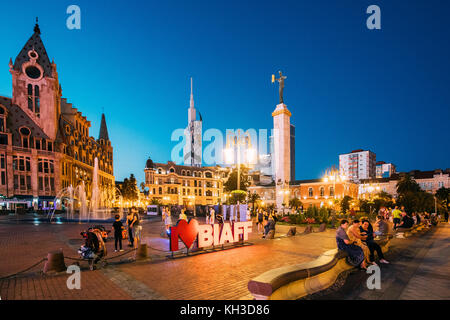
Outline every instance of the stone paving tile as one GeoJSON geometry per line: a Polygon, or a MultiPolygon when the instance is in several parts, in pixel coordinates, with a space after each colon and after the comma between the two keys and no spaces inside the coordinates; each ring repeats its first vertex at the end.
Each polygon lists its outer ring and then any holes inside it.
{"type": "MultiPolygon", "coordinates": [[[[262,240],[256,232],[252,234],[250,240],[253,245],[177,259],[166,259],[166,253],[150,249],[153,260],[149,263],[125,264],[110,266],[103,270],[82,272],[82,290],[68,290],[66,286],[67,275],[43,276],[38,273],[43,267],[43,263],[22,277],[0,280],[0,296],[4,299],[170,299],[234,299],[251,298],[247,289],[247,284],[250,279],[268,270],[282,266],[300,263],[312,260],[327,250],[335,248],[334,231],[329,229],[327,232],[302,235],[290,238],[277,234],[278,240],[262,240]]],[[[70,224],[57,225],[43,224],[36,226],[32,224],[17,225],[12,223],[5,224],[0,221],[0,256],[5,257],[0,265],[0,277],[22,270],[45,257],[49,251],[62,249],[66,256],[77,257],[77,249],[83,242],[79,233],[90,225],[70,224]]],[[[163,227],[161,222],[145,222],[143,236],[160,250],[168,250],[168,239],[159,238],[159,234],[163,227]]],[[[112,242],[107,242],[109,257],[114,256],[112,242]]],[[[67,266],[73,262],[66,259],[67,266]]]]}
{"type": "Polygon", "coordinates": [[[112,282],[110,281],[98,271],[91,271],[81,273],[81,290],[69,290],[66,285],[67,279],[69,275],[61,275],[53,276],[16,278],[0,281],[0,296],[2,300],[75,300],[128,300],[132,298],[129,295],[112,282]]]}
{"type": "Polygon", "coordinates": [[[159,293],[170,299],[239,299],[248,294],[247,285],[249,280],[258,275],[273,268],[305,262],[316,258],[324,251],[335,248],[334,232],[330,230],[326,232],[288,238],[284,238],[279,241],[267,241],[259,242],[255,245],[210,253],[155,264],[139,265],[127,265],[119,266],[120,269],[159,293]],[[173,275],[177,275],[174,282],[173,275]]]}

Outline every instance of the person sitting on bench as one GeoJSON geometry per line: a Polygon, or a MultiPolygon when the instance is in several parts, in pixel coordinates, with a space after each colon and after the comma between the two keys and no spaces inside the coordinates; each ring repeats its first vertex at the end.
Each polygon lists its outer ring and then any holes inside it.
{"type": "Polygon", "coordinates": [[[373,233],[377,236],[386,236],[388,233],[389,226],[385,220],[383,215],[379,215],[378,217],[377,215],[377,219],[374,225],[377,229],[378,230],[373,233]]]}
{"type": "Polygon", "coordinates": [[[397,229],[400,228],[404,229],[408,229],[414,226],[414,220],[410,217],[407,215],[405,211],[404,211],[400,214],[402,215],[402,219],[400,223],[397,225],[397,229]]]}
{"type": "Polygon", "coordinates": [[[363,220],[361,225],[360,228],[361,236],[367,236],[365,240],[361,240],[368,246],[370,251],[370,255],[369,259],[372,263],[373,262],[375,258],[374,253],[376,251],[380,260],[381,263],[387,264],[390,263],[386,260],[384,258],[381,247],[374,241],[374,235],[373,231],[369,229],[370,222],[367,220],[363,220]]]}
{"type": "Polygon", "coordinates": [[[267,223],[264,227],[264,234],[263,238],[265,238],[270,231],[273,230],[275,233],[276,217],[274,213],[271,213],[269,216],[267,223]]]}

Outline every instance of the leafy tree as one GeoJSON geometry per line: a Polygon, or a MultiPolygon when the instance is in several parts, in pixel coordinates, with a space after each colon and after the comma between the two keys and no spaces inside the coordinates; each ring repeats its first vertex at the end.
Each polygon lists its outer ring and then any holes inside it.
{"type": "Polygon", "coordinates": [[[413,180],[409,174],[405,174],[398,182],[396,186],[397,188],[397,192],[400,196],[400,194],[405,194],[408,192],[413,192],[411,193],[419,192],[421,189],[418,183],[414,180],[413,180]]]}
{"type": "MultiPolygon", "coordinates": [[[[236,190],[237,188],[237,177],[238,173],[236,168],[232,170],[232,171],[229,175],[228,179],[224,184],[224,189],[226,192],[230,192],[236,190]]],[[[240,190],[247,191],[247,187],[249,186],[248,177],[248,169],[243,165],[241,165],[240,172],[240,190]]]]}
{"type": "Polygon", "coordinates": [[[245,191],[241,190],[235,190],[231,192],[230,203],[231,204],[237,204],[238,201],[241,204],[245,203],[247,195],[247,194],[245,191]]]}
{"type": "Polygon", "coordinates": [[[250,193],[249,191],[248,198],[248,203],[252,203],[252,213],[254,213],[256,208],[255,205],[260,199],[260,198],[259,194],[255,193],[250,193]]]}
{"type": "Polygon", "coordinates": [[[319,209],[318,216],[318,221],[321,223],[326,223],[328,220],[329,214],[329,210],[324,206],[323,206],[319,209]]]}
{"type": "Polygon", "coordinates": [[[153,198],[150,203],[152,205],[156,205],[161,206],[162,204],[162,203],[159,199],[153,198]]]}
{"type": "Polygon", "coordinates": [[[126,201],[135,201],[139,199],[139,195],[138,193],[139,191],[137,187],[137,182],[133,174],[131,174],[129,178],[125,178],[122,187],[120,191],[121,191],[123,198],[126,201]]]}
{"type": "Polygon", "coordinates": [[[301,206],[302,206],[302,204],[301,200],[296,197],[295,197],[289,200],[289,206],[292,208],[297,208],[301,206]]]}
{"type": "Polygon", "coordinates": [[[439,201],[443,212],[448,212],[448,208],[450,203],[450,188],[441,187],[441,188],[437,190],[435,195],[436,197],[439,201]]]}
{"type": "Polygon", "coordinates": [[[347,195],[345,196],[344,196],[340,203],[341,209],[344,214],[350,209],[350,202],[352,201],[352,197],[351,197],[347,195]]]}

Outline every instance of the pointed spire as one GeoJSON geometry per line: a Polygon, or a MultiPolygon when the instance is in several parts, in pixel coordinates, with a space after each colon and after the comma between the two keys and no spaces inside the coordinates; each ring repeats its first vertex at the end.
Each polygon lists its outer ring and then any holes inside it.
{"type": "Polygon", "coordinates": [[[38,17],[36,17],[36,24],[34,28],[34,32],[38,34],[42,34],[41,33],[38,23],[38,17]]]}
{"type": "Polygon", "coordinates": [[[193,79],[191,76],[191,88],[190,103],[190,107],[193,108],[194,108],[194,104],[193,89],[193,79]]]}
{"type": "Polygon", "coordinates": [[[108,141],[109,139],[108,131],[107,129],[105,117],[104,113],[102,113],[101,125],[100,128],[99,139],[104,139],[102,140],[108,141]]]}

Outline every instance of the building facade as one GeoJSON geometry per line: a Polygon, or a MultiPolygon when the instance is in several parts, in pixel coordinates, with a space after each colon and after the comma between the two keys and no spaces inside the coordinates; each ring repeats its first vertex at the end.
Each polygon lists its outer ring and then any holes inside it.
{"type": "Polygon", "coordinates": [[[12,77],[12,98],[0,97],[0,192],[7,200],[3,200],[3,205],[10,209],[20,202],[36,208],[51,206],[55,197],[65,188],[71,186],[75,187],[84,182],[88,200],[91,196],[95,157],[98,159],[98,175],[99,187],[105,206],[114,198],[113,151],[108,134],[104,114],[102,118],[100,134],[98,139],[89,136],[90,121],[62,97],[62,92],[55,63],[50,61],[41,38],[39,27],[36,23],[33,34],[14,61],[10,60],[9,66],[12,77]]]}
{"type": "Polygon", "coordinates": [[[376,174],[376,154],[370,151],[360,150],[355,150],[350,153],[339,155],[339,165],[340,175],[344,176],[353,181],[357,181],[363,179],[368,179],[375,178],[376,174]]]}
{"type": "Polygon", "coordinates": [[[155,163],[149,158],[146,163],[145,172],[145,186],[149,188],[149,193],[148,200],[156,199],[166,205],[171,204],[175,204],[187,206],[198,205],[215,205],[221,203],[223,195],[223,179],[227,177],[229,171],[219,167],[202,167],[177,165],[170,161],[166,164],[160,163],[155,163]]]}
{"type": "MultiPolygon", "coordinates": [[[[335,206],[335,200],[340,200],[345,196],[349,196],[355,199],[358,197],[358,185],[350,181],[336,181],[338,182],[326,181],[323,179],[313,179],[309,180],[297,180],[291,182],[289,190],[285,190],[288,196],[285,202],[285,208],[289,205],[288,200],[295,198],[301,200],[304,209],[313,206],[320,207],[324,206],[330,208],[335,206]]],[[[276,204],[276,189],[274,184],[267,185],[257,184],[249,187],[250,193],[257,193],[266,205],[276,204]]]]}
{"type": "Polygon", "coordinates": [[[369,179],[360,181],[358,193],[362,199],[368,199],[382,191],[386,192],[395,197],[397,196],[397,184],[403,175],[408,174],[418,183],[422,190],[430,193],[435,194],[437,190],[441,188],[441,187],[450,188],[450,169],[435,169],[437,170],[425,171],[416,170],[408,172],[396,173],[387,178],[369,179]]]}
{"type": "Polygon", "coordinates": [[[376,178],[388,178],[393,174],[396,172],[396,168],[394,164],[390,163],[387,163],[383,161],[378,161],[376,164],[376,178]]]}

